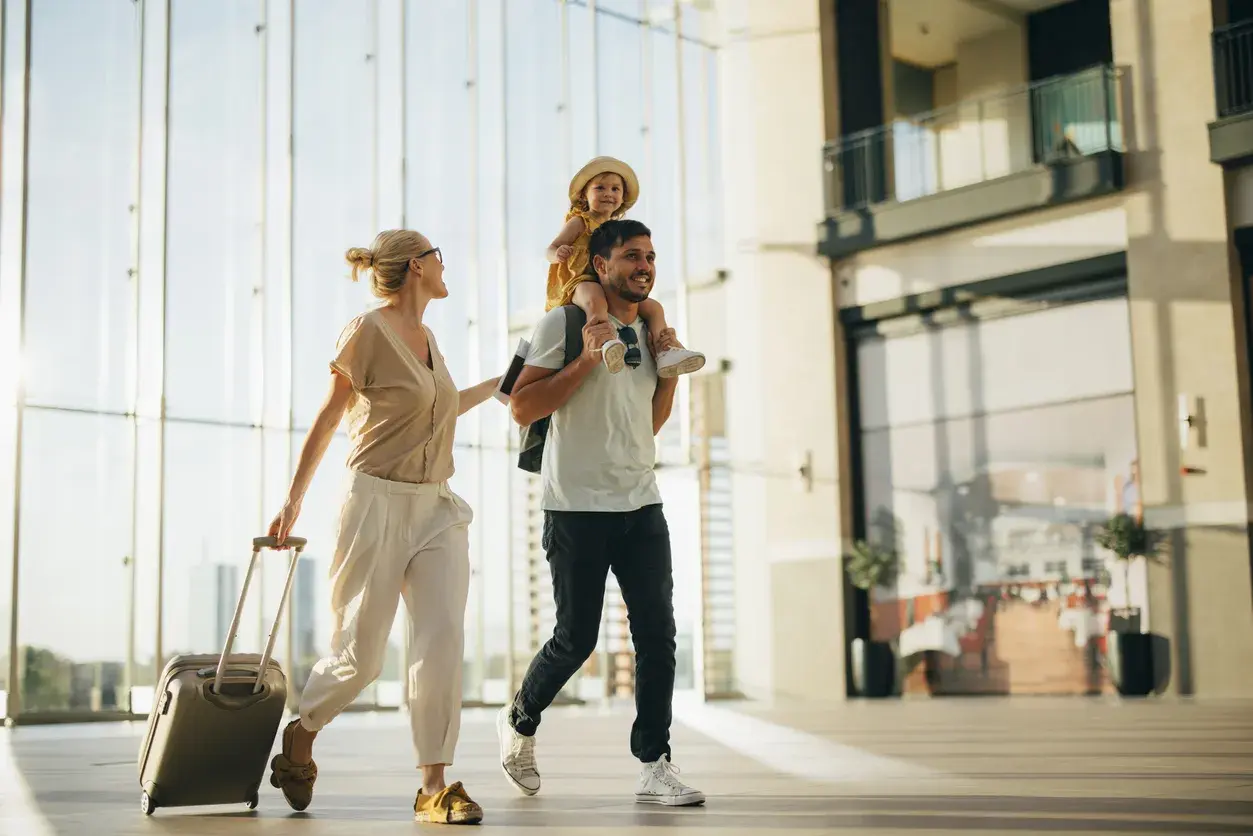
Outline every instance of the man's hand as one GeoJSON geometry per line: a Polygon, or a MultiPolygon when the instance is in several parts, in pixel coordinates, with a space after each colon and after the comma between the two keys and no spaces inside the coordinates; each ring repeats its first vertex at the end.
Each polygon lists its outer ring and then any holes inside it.
{"type": "Polygon", "coordinates": [[[599,361],[599,353],[604,344],[616,337],[616,333],[611,324],[603,320],[587,322],[582,329],[583,343],[583,357],[593,361],[599,361]]]}
{"type": "Polygon", "coordinates": [[[569,259],[573,252],[572,246],[568,245],[562,245],[557,248],[555,253],[556,257],[559,262],[565,262],[569,259]]]}

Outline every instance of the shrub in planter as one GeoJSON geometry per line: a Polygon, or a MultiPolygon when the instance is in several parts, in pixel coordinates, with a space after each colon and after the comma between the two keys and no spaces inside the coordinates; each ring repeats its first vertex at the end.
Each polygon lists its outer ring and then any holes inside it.
{"type": "Polygon", "coordinates": [[[1146,528],[1141,519],[1122,512],[1113,516],[1098,530],[1095,542],[1112,553],[1124,566],[1123,578],[1126,607],[1122,612],[1111,612],[1111,634],[1107,639],[1106,663],[1113,683],[1120,694],[1127,696],[1146,696],[1158,689],[1162,677],[1155,674],[1155,667],[1161,667],[1161,660],[1155,666],[1155,657],[1160,655],[1161,638],[1141,631],[1139,610],[1130,605],[1129,563],[1138,558],[1151,559],[1157,556],[1162,542],[1160,533],[1146,528]]]}
{"type": "MultiPolygon", "coordinates": [[[[895,655],[889,643],[873,641],[870,637],[857,637],[851,644],[851,668],[854,693],[866,697],[887,697],[893,695],[895,688],[896,664],[895,655]]],[[[875,586],[887,586],[895,582],[900,559],[895,551],[858,539],[845,559],[845,569],[852,585],[869,593],[875,586]]]]}

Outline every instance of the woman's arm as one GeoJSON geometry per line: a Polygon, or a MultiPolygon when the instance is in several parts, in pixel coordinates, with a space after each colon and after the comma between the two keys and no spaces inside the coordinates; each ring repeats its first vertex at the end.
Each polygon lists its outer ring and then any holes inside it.
{"type": "Polygon", "coordinates": [[[279,514],[272,522],[269,533],[277,538],[280,544],[285,540],[300,513],[301,503],[314,474],[329,445],[353,394],[352,384],[343,374],[333,371],[330,389],[307,435],[301,451],[297,467],[288,491],[287,498],[279,514]]]}
{"type": "Polygon", "coordinates": [[[500,377],[486,380],[467,389],[459,390],[459,403],[458,418],[479,405],[492,396],[499,384],[500,377]]]}
{"type": "Polygon", "coordinates": [[[558,251],[564,247],[569,247],[585,232],[585,225],[581,217],[574,217],[569,220],[546,250],[546,257],[550,263],[559,263],[569,257],[568,251],[563,258],[558,251]]]}

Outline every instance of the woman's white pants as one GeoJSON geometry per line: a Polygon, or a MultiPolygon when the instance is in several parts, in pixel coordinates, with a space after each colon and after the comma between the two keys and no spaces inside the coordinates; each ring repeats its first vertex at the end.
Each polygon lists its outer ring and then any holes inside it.
{"type": "Polygon", "coordinates": [[[331,601],[335,619],[331,654],[314,665],[300,701],[299,714],[303,727],[318,732],[351,703],[382,671],[389,637],[401,595],[409,612],[411,664],[408,674],[408,707],[418,765],[452,764],[460,727],[465,610],[469,586],[468,528],[473,515],[469,506],[444,483],[421,484],[394,482],[353,471],[341,516],[331,574],[331,601]]]}

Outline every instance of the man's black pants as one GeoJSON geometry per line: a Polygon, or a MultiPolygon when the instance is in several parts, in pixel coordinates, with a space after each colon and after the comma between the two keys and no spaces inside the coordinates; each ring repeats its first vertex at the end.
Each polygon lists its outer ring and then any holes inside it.
{"type": "Polygon", "coordinates": [[[608,571],[613,570],[625,601],[636,657],[635,691],[637,716],[631,734],[632,754],[646,764],[668,754],[675,672],[676,631],[673,607],[673,581],[669,533],[661,505],[651,505],[632,512],[545,512],[543,542],[552,575],[557,624],[552,637],[532,661],[514,701],[511,718],[518,733],[534,736],[541,714],[596,648],[603,609],[604,592],[608,571]]]}

